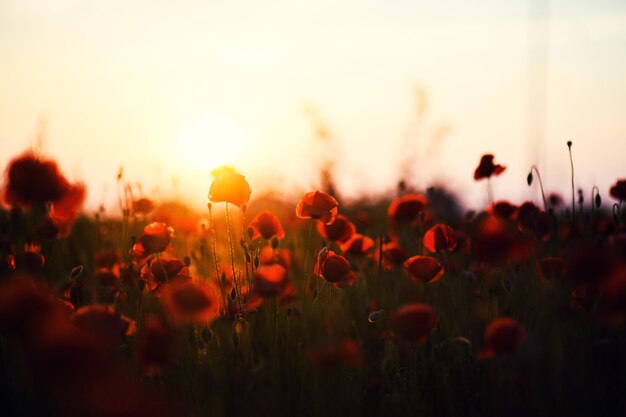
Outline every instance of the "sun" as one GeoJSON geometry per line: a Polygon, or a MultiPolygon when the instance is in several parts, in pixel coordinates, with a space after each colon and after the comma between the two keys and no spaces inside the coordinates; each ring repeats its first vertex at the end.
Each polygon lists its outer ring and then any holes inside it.
{"type": "Polygon", "coordinates": [[[216,167],[223,165],[231,165],[236,166],[242,162],[245,157],[250,151],[252,143],[251,136],[241,124],[225,115],[216,113],[210,113],[192,119],[184,123],[174,136],[174,145],[181,160],[190,168],[209,171],[216,167]]]}

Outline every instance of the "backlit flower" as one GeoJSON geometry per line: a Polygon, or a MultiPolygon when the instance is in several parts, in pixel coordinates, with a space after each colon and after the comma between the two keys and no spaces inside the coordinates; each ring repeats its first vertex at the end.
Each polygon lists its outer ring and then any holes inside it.
{"type": "Polygon", "coordinates": [[[143,247],[146,255],[163,251],[168,247],[174,232],[172,228],[167,226],[165,223],[154,222],[144,227],[143,233],[137,242],[143,247]]]}
{"type": "Polygon", "coordinates": [[[207,283],[198,284],[190,281],[172,282],[167,284],[162,294],[161,299],[166,309],[175,320],[182,323],[189,322],[201,322],[208,323],[214,320],[219,314],[220,302],[219,289],[207,283]]]}
{"type": "Polygon", "coordinates": [[[497,176],[501,174],[507,167],[497,164],[493,164],[494,156],[490,154],[486,154],[482,156],[479,164],[474,173],[474,179],[479,180],[485,178],[489,178],[493,175],[497,176]]]}
{"type": "Polygon", "coordinates": [[[225,171],[216,177],[212,182],[209,193],[209,200],[214,203],[225,202],[233,204],[240,207],[247,204],[250,200],[251,190],[247,181],[243,175],[233,172],[225,171]]]}
{"type": "Polygon", "coordinates": [[[264,239],[268,240],[274,237],[281,239],[285,238],[285,233],[279,219],[269,211],[265,211],[256,215],[249,224],[249,226],[253,231],[251,238],[253,240],[263,237],[264,239]]]}
{"type": "Polygon", "coordinates": [[[336,216],[338,211],[338,204],[334,197],[319,191],[314,191],[305,194],[296,207],[296,215],[300,218],[310,218],[318,220],[324,224],[328,224],[332,223],[336,216]]]}
{"type": "Polygon", "coordinates": [[[434,252],[452,251],[456,248],[457,244],[455,232],[450,226],[443,224],[437,224],[430,228],[425,234],[423,238],[423,245],[431,252],[436,253],[434,252]]]}
{"type": "Polygon", "coordinates": [[[423,345],[428,339],[430,333],[437,323],[437,313],[435,309],[429,305],[417,303],[400,306],[395,312],[391,314],[390,320],[392,329],[397,336],[402,339],[416,342],[423,345]]]}
{"type": "Polygon", "coordinates": [[[486,359],[497,355],[510,354],[516,353],[526,339],[526,334],[524,329],[518,321],[514,319],[505,317],[497,319],[490,323],[485,332],[485,338],[486,346],[478,355],[478,360],[486,359]]]}
{"type": "Polygon", "coordinates": [[[330,241],[336,241],[342,243],[347,241],[356,231],[354,224],[345,216],[340,214],[337,215],[332,223],[326,224],[319,222],[317,224],[317,230],[320,235],[330,241]]]}
{"type": "Polygon", "coordinates": [[[418,216],[420,212],[424,211],[424,210],[428,204],[428,200],[426,196],[421,194],[407,194],[393,200],[388,208],[387,213],[390,219],[396,223],[406,223],[414,221],[418,216]]]}
{"type": "Polygon", "coordinates": [[[438,281],[444,274],[444,268],[436,259],[429,256],[421,256],[414,256],[408,259],[404,263],[404,269],[413,280],[422,283],[438,281]]]}
{"type": "Polygon", "coordinates": [[[344,257],[326,249],[325,249],[320,252],[315,269],[316,274],[339,288],[352,286],[357,278],[355,273],[352,269],[348,260],[344,257]]]}

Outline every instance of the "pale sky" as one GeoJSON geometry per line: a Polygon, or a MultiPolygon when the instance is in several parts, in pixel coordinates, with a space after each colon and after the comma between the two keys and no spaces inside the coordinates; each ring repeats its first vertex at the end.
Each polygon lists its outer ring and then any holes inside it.
{"type": "Polygon", "coordinates": [[[541,11],[530,20],[529,2],[511,1],[272,1],[45,0],[4,0],[0,1],[0,164],[4,167],[10,158],[33,144],[41,120],[45,120],[45,153],[58,159],[69,178],[88,182],[90,207],[116,202],[115,177],[120,164],[124,166],[127,180],[140,181],[148,197],[157,186],[162,200],[176,195],[198,209],[205,206],[212,168],[225,162],[235,165],[251,182],[254,194],[268,185],[297,194],[315,186],[315,162],[326,151],[315,142],[305,105],[313,106],[331,133],[339,188],[346,197],[393,191],[406,155],[415,155],[413,182],[423,189],[435,182],[447,184],[471,206],[481,206],[486,201],[485,184],[473,182],[472,173],[482,153],[491,153],[509,169],[493,183],[496,197],[518,201],[539,196],[524,183],[530,164],[538,163],[547,189],[569,193],[569,164],[565,142],[573,140],[577,182],[588,194],[595,183],[608,202],[608,187],[626,172],[626,1],[551,1],[548,21],[541,11]],[[531,42],[547,26],[545,140],[537,147],[537,113],[529,113],[529,88],[542,66],[528,67],[545,44],[531,42]],[[427,108],[418,127],[415,118],[417,84],[427,91],[427,108]],[[444,125],[449,131],[437,144],[431,140],[444,125]]]}

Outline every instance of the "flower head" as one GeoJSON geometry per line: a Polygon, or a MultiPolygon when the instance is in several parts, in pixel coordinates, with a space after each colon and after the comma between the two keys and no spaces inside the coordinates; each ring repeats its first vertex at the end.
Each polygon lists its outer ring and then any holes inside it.
{"type": "Polygon", "coordinates": [[[209,195],[209,200],[214,203],[221,202],[225,202],[233,204],[240,207],[247,204],[250,200],[251,190],[249,185],[244,176],[238,173],[230,171],[224,171],[214,179],[211,185],[209,195]]]}
{"type": "Polygon", "coordinates": [[[486,154],[482,156],[479,164],[474,173],[474,179],[479,180],[485,178],[489,178],[493,175],[497,176],[501,174],[507,167],[497,164],[493,164],[494,155],[490,154],[486,154]]]}
{"type": "Polygon", "coordinates": [[[337,215],[338,209],[338,204],[334,197],[319,191],[314,191],[305,194],[296,207],[296,215],[300,218],[310,218],[318,220],[325,224],[331,224],[337,215]]]}

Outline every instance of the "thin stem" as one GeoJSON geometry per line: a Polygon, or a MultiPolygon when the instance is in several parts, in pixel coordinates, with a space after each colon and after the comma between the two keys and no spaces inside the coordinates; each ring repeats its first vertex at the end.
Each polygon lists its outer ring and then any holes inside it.
{"type": "Polygon", "coordinates": [[[233,278],[233,283],[235,290],[240,311],[242,311],[241,297],[240,297],[235,268],[234,251],[232,241],[232,235],[230,219],[229,210],[229,204],[230,203],[226,202],[226,210],[227,230],[229,241],[229,247],[231,262],[233,278]]]}
{"type": "Polygon", "coordinates": [[[548,212],[546,200],[544,189],[542,181],[540,174],[536,165],[533,165],[530,170],[532,173],[533,169],[537,176],[539,182],[543,203],[544,207],[544,211],[548,212]]]}
{"type": "Polygon", "coordinates": [[[491,185],[491,181],[490,178],[487,178],[487,183],[488,201],[488,202],[490,206],[493,202],[493,193],[491,185]]]}
{"type": "Polygon", "coordinates": [[[573,158],[571,149],[572,145],[572,141],[568,141],[567,143],[569,155],[571,170],[571,179],[572,201],[572,223],[576,222],[575,221],[575,195],[574,174],[574,169],[573,158]]]}
{"type": "Polygon", "coordinates": [[[224,292],[224,288],[219,269],[217,254],[217,249],[216,234],[212,216],[212,207],[210,202],[208,206],[209,216],[210,229],[211,240],[216,276],[222,297],[224,313],[226,314],[228,306],[226,296],[224,292]]]}

